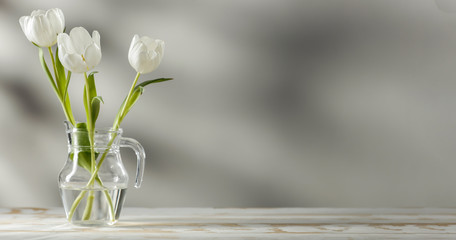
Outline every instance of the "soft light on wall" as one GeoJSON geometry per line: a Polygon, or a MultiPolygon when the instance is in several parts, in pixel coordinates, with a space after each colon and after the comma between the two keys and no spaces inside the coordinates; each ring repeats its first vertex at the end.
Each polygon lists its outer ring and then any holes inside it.
{"type": "MultiPolygon", "coordinates": [[[[452,5],[445,1],[354,1],[137,1],[41,1],[5,0],[0,3],[0,28],[2,39],[0,46],[0,174],[0,206],[60,206],[56,182],[57,174],[66,156],[66,144],[62,122],[64,117],[39,65],[36,48],[23,36],[18,21],[20,16],[29,14],[33,9],[61,8],[65,13],[68,29],[81,25],[100,32],[103,57],[97,70],[99,91],[105,101],[101,114],[100,125],[110,126],[121,100],[118,96],[126,93],[135,74],[127,59],[129,44],[134,34],[144,34],[164,39],[167,45],[166,54],[160,67],[150,78],[170,76],[176,79],[172,82],[151,87],[124,122],[125,135],[134,137],[144,144],[148,158],[144,184],[140,191],[130,190],[126,205],[154,207],[171,206],[258,207],[304,207],[455,206],[456,191],[451,184],[456,181],[455,173],[456,113],[454,106],[456,99],[456,31],[452,5]]],[[[76,114],[83,122],[82,89],[82,76],[73,76],[71,95],[76,114]]],[[[133,153],[125,151],[125,163],[132,176],[135,163],[133,153]]]]}

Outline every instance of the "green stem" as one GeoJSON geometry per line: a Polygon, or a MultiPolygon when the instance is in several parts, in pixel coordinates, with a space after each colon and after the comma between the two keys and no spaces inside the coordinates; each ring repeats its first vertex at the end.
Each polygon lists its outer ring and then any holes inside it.
{"type": "MultiPolygon", "coordinates": [[[[86,187],[90,187],[93,186],[95,179],[97,179],[98,171],[100,168],[116,137],[117,137],[117,133],[114,133],[114,136],[113,136],[108,144],[107,148],[104,152],[99,161],[96,168],[94,170],[92,167],[92,174],[86,186],[86,187]]],[[[120,110],[118,116],[115,121],[113,125],[113,130],[117,130],[119,128],[122,118],[123,112],[124,112],[126,108],[126,104],[124,104],[120,110]]],[[[104,193],[109,205],[110,205],[111,215],[111,220],[114,221],[115,219],[113,206],[111,198],[109,195],[109,191],[108,193],[105,189],[104,193]]],[[[125,100],[125,103],[127,103],[131,97],[135,87],[140,75],[138,72],[128,94],[125,100]]],[[[87,117],[88,115],[87,121],[89,124],[89,113],[90,111],[86,109],[87,117]]],[[[86,86],[88,86],[87,81],[87,76],[85,72],[86,84],[86,86]]],[[[87,213],[87,207],[90,203],[88,202],[85,213],[86,211],[87,213]]],[[[86,87],[86,91],[88,91],[87,89],[86,87]]],[[[88,199],[87,201],[89,201],[89,198],[88,199]]],[[[87,92],[86,95],[88,95],[87,92]]],[[[89,102],[88,99],[87,102],[89,102]]]]}
{"type": "Polygon", "coordinates": [[[92,190],[90,190],[87,198],[87,202],[85,210],[83,214],[82,220],[89,220],[91,215],[93,205],[94,195],[94,191],[92,190]]]}
{"type": "Polygon", "coordinates": [[[127,96],[125,100],[125,104],[124,104],[119,112],[121,114],[118,114],[113,125],[113,130],[117,130],[119,127],[122,120],[122,115],[123,115],[126,108],[126,106],[130,99],[135,87],[140,75],[140,73],[138,72],[133,83],[127,96]]]}
{"type": "MultiPolygon", "coordinates": [[[[101,180],[98,176],[98,170],[100,169],[101,165],[113,143],[114,139],[116,138],[117,134],[115,134],[108,144],[107,148],[101,157],[97,166],[94,171],[85,188],[89,188],[93,187],[95,179],[99,183],[102,188],[105,188],[101,180]]],[[[82,190],[76,199],[73,203],[68,218],[70,221],[76,209],[87,192],[87,190],[82,190]]],[[[102,191],[104,191],[104,195],[108,203],[110,209],[111,221],[114,222],[115,218],[114,208],[111,197],[108,191],[106,189],[102,191]]],[[[90,212],[93,205],[93,198],[88,197],[87,200],[86,208],[84,212],[83,220],[88,220],[90,216],[90,212]]]]}
{"type": "MultiPolygon", "coordinates": [[[[113,223],[115,221],[115,217],[114,208],[111,197],[107,189],[104,189],[103,192],[110,209],[110,218],[113,223]]],[[[101,187],[105,188],[101,180],[97,175],[96,180],[98,182],[101,187]]]]}
{"type": "MultiPolygon", "coordinates": [[[[70,222],[76,210],[80,203],[87,193],[87,190],[82,190],[79,194],[78,196],[73,203],[68,214],[68,219],[70,222]]],[[[114,209],[111,197],[109,194],[109,193],[105,188],[104,193],[104,194],[110,208],[111,222],[115,221],[115,216],[114,209]]],[[[99,186],[104,187],[103,182],[102,184],[101,178],[100,180],[98,176],[94,179],[101,185],[99,186]]],[[[86,206],[86,208],[84,212],[88,211],[86,206]]],[[[83,220],[89,220],[84,218],[83,216],[83,220]]]]}
{"type": "MultiPolygon", "coordinates": [[[[69,81],[71,77],[72,72],[68,70],[67,75],[67,81],[69,81]]],[[[68,89],[68,86],[67,87],[68,89]]]]}
{"type": "Polygon", "coordinates": [[[105,190],[103,191],[106,199],[108,203],[110,210],[110,218],[113,223],[115,220],[115,216],[114,209],[111,197],[108,191],[109,190],[105,190]]]}
{"type": "MultiPolygon", "coordinates": [[[[50,72],[46,62],[44,58],[44,54],[42,49],[40,47],[39,49],[39,53],[40,59],[42,66],[43,69],[47,75],[51,85],[54,91],[59,99],[60,101],[61,99],[60,94],[54,79],[51,73],[50,72]]],[[[54,69],[55,69],[55,65],[53,64],[54,69]]],[[[52,53],[49,54],[52,56],[52,53]]]]}
{"type": "Polygon", "coordinates": [[[76,209],[80,203],[82,199],[83,199],[87,192],[88,191],[84,190],[80,192],[80,193],[73,203],[69,213],[68,215],[68,219],[70,222],[72,218],[76,209]]]}
{"type": "Polygon", "coordinates": [[[85,95],[87,99],[84,100],[87,102],[86,107],[87,128],[89,135],[89,139],[91,151],[91,173],[93,173],[95,169],[95,164],[96,164],[95,160],[94,143],[94,131],[95,127],[92,120],[91,107],[91,101],[89,93],[90,92],[88,78],[86,72],[84,72],[85,82],[86,80],[85,89],[86,92],[85,95]]]}
{"type": "MultiPolygon", "coordinates": [[[[42,66],[44,70],[47,74],[52,87],[58,98],[62,106],[62,108],[67,119],[70,123],[74,126],[76,123],[73,116],[70,104],[68,98],[68,104],[66,104],[67,98],[67,93],[62,97],[59,89],[55,82],[54,78],[52,76],[49,71],[47,64],[44,60],[44,57],[42,62],[42,66]]],[[[51,59],[55,78],[57,78],[57,73],[54,56],[53,55],[51,47],[48,47],[48,51],[51,59]]],[[[70,74],[68,76],[68,80],[66,81],[69,81],[70,74]]],[[[42,51],[41,49],[40,47],[40,51],[42,51]]]]}
{"type": "Polygon", "coordinates": [[[103,154],[100,158],[100,159],[95,170],[92,174],[92,175],[87,184],[86,187],[93,185],[94,182],[97,176],[98,172],[98,171],[101,167],[101,165],[106,157],[106,156],[114,141],[117,136],[117,132],[116,134],[115,132],[112,138],[108,144],[107,148],[103,154]]]}
{"type": "Polygon", "coordinates": [[[76,121],[75,121],[72,113],[71,108],[68,107],[65,103],[61,102],[62,107],[65,115],[68,121],[74,126],[76,125],[76,121]]]}
{"type": "Polygon", "coordinates": [[[54,71],[54,76],[56,80],[58,78],[58,74],[57,73],[55,61],[52,51],[51,47],[48,47],[48,49],[51,59],[54,71]]]}
{"type": "Polygon", "coordinates": [[[71,76],[71,71],[68,71],[67,77],[66,78],[66,82],[63,96],[63,100],[62,105],[64,109],[65,114],[69,122],[70,121],[74,127],[76,123],[76,122],[73,115],[71,107],[71,105],[68,93],[68,89],[71,76]]]}
{"type": "MultiPolygon", "coordinates": [[[[55,82],[54,78],[50,72],[46,62],[44,58],[44,54],[42,48],[39,48],[39,55],[41,64],[43,69],[46,74],[51,85],[55,93],[62,105],[63,110],[66,117],[68,121],[69,121],[74,125],[75,125],[75,121],[72,113],[71,108],[68,103],[67,107],[64,103],[64,99],[61,98],[60,92],[55,82]]],[[[54,75],[56,72],[55,62],[53,57],[52,50],[48,48],[53,64],[54,75]]]]}
{"type": "MultiPolygon", "coordinates": [[[[85,89],[85,97],[88,99],[84,99],[87,103],[85,107],[86,107],[87,128],[89,135],[89,140],[91,156],[91,173],[95,172],[95,168],[96,163],[94,145],[94,127],[92,123],[91,108],[91,104],[89,92],[90,92],[88,80],[86,72],[84,72],[85,82],[86,80],[85,89]]],[[[93,204],[94,196],[93,192],[94,191],[90,190],[89,195],[87,199],[86,207],[83,216],[83,220],[88,220],[90,217],[91,212],[93,204]]],[[[93,181],[88,187],[88,188],[92,188],[93,186],[93,181]]]]}
{"type": "MultiPolygon", "coordinates": [[[[98,170],[101,166],[102,160],[97,166],[96,164],[94,144],[94,137],[95,125],[92,120],[91,109],[91,101],[89,93],[91,89],[89,89],[90,85],[88,81],[87,73],[84,73],[86,84],[85,91],[85,95],[87,99],[83,99],[86,101],[86,108],[87,126],[89,134],[89,141],[91,152],[91,169],[90,171],[92,175],[86,186],[88,189],[93,188],[94,184],[94,180],[98,181],[101,187],[104,187],[101,181],[98,176],[98,170]]],[[[86,201],[87,201],[82,220],[89,220],[92,210],[94,198],[93,190],[90,190],[86,201]]],[[[112,202],[112,200],[107,190],[104,190],[104,195],[108,203],[110,209],[111,221],[115,220],[114,208],[112,202]]],[[[109,149],[113,142],[110,142],[109,146],[103,155],[103,159],[105,158],[107,153],[109,149]]],[[[74,204],[72,205],[76,205],[75,210],[79,203],[74,204]]]]}
{"type": "MultiPolygon", "coordinates": [[[[96,177],[99,169],[100,169],[101,165],[103,162],[113,143],[113,142],[117,136],[117,132],[116,134],[115,132],[109,143],[108,144],[107,148],[101,157],[97,165],[96,169],[92,173],[92,175],[88,182],[87,187],[91,186],[95,180],[96,177]]],[[[121,121],[121,117],[126,108],[126,104],[124,104],[120,111],[119,112],[118,116],[115,121],[112,128],[114,131],[118,129],[120,125],[121,121]]],[[[140,75],[138,72],[128,94],[124,102],[127,103],[133,92],[140,75]]]]}

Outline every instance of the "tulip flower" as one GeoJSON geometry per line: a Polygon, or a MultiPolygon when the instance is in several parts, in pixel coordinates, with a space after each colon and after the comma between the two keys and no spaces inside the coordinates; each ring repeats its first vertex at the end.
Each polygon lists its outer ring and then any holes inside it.
{"type": "Polygon", "coordinates": [[[128,58],[131,65],[136,71],[138,73],[143,74],[148,73],[153,71],[157,68],[161,61],[164,53],[164,41],[157,39],[153,39],[147,36],[139,37],[139,35],[135,35],[132,40],[129,51],[128,58]]]}
{"type": "Polygon", "coordinates": [[[82,27],[76,27],[71,30],[70,34],[62,33],[58,35],[57,39],[58,47],[59,51],[58,56],[63,66],[73,72],[80,73],[86,72],[98,65],[100,61],[102,56],[101,51],[100,40],[100,36],[97,31],[93,31],[92,38],[86,29],[82,27]]]}
{"type": "Polygon", "coordinates": [[[51,47],[56,43],[58,34],[64,32],[65,22],[64,16],[62,10],[57,8],[53,8],[46,11],[42,10],[36,10],[32,12],[30,16],[23,16],[18,20],[24,33],[29,41],[41,47],[51,47]]]}

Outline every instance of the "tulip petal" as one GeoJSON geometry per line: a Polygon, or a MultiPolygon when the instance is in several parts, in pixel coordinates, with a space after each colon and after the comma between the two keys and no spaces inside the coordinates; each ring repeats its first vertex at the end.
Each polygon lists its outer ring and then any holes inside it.
{"type": "Polygon", "coordinates": [[[151,59],[151,61],[149,71],[151,72],[158,68],[159,65],[161,61],[161,58],[157,56],[157,57],[151,59]]]}
{"type": "Polygon", "coordinates": [[[86,29],[82,27],[76,27],[71,30],[70,35],[71,41],[72,39],[73,46],[76,52],[82,55],[85,51],[85,50],[89,45],[93,43],[93,41],[91,37],[86,29]]]}
{"type": "Polygon", "coordinates": [[[19,20],[20,25],[22,30],[26,36],[29,41],[32,41],[29,39],[28,28],[28,24],[30,20],[30,17],[28,16],[22,16],[19,20]]]}
{"type": "Polygon", "coordinates": [[[141,65],[142,64],[148,59],[147,52],[147,47],[141,42],[139,42],[135,44],[129,53],[129,61],[131,65],[137,72],[141,72],[143,68],[141,65]]]}
{"type": "Polygon", "coordinates": [[[76,53],[69,35],[65,33],[62,33],[58,35],[57,39],[59,50],[59,57],[62,53],[63,54],[62,57],[65,54],[72,54],[76,53]]]}
{"type": "Polygon", "coordinates": [[[157,53],[158,52],[152,51],[148,51],[146,52],[147,54],[147,58],[150,60],[158,59],[159,57],[157,53]]]}
{"type": "Polygon", "coordinates": [[[88,69],[87,70],[87,65],[83,60],[81,55],[75,54],[66,54],[63,56],[63,60],[61,57],[60,59],[62,63],[63,66],[65,66],[65,68],[69,69],[73,72],[80,73],[86,72],[88,69]]]}
{"type": "Polygon", "coordinates": [[[137,44],[133,47],[132,51],[134,55],[137,55],[143,52],[146,53],[147,53],[148,50],[146,45],[141,42],[137,42],[139,43],[137,44]]]}
{"type": "Polygon", "coordinates": [[[30,20],[29,25],[28,33],[31,41],[42,47],[49,47],[55,44],[57,36],[52,33],[49,21],[46,19],[44,15],[38,15],[36,16],[31,18],[31,22],[30,20]]]}
{"type": "Polygon", "coordinates": [[[159,39],[154,40],[156,41],[158,46],[157,47],[155,50],[160,57],[160,62],[164,54],[165,45],[164,41],[163,41],[159,39]]]}
{"type": "Polygon", "coordinates": [[[46,12],[43,10],[40,9],[32,11],[31,16],[32,17],[40,15],[44,15],[46,12]]]}
{"type": "Polygon", "coordinates": [[[138,56],[137,61],[138,59],[138,72],[142,74],[148,73],[152,71],[153,71],[152,61],[151,60],[148,53],[146,52],[141,52],[138,56]]]}
{"type": "Polygon", "coordinates": [[[27,30],[28,38],[30,41],[35,43],[41,46],[42,43],[37,36],[37,34],[43,34],[41,33],[42,27],[42,22],[39,18],[39,16],[34,16],[36,17],[31,17],[29,21],[27,23],[27,30]]]}
{"type": "Polygon", "coordinates": [[[86,71],[94,67],[99,64],[100,61],[102,56],[101,53],[101,49],[97,46],[95,44],[91,44],[86,50],[84,54],[85,61],[89,69],[86,70],[86,71]]]}
{"type": "Polygon", "coordinates": [[[141,37],[141,40],[145,45],[149,51],[154,51],[157,46],[157,44],[154,39],[150,38],[146,36],[142,36],[144,37],[141,37]]]}
{"type": "Polygon", "coordinates": [[[133,38],[130,45],[129,52],[131,52],[133,47],[138,43],[140,38],[139,35],[135,34],[133,38]]]}
{"type": "Polygon", "coordinates": [[[63,32],[65,25],[65,21],[64,16],[62,10],[58,9],[59,8],[55,8],[47,11],[45,15],[49,21],[51,25],[53,30],[56,35],[63,32]]]}
{"type": "Polygon", "coordinates": [[[100,41],[100,36],[98,32],[99,31],[94,30],[96,31],[93,31],[92,36],[93,42],[99,47],[97,48],[101,48],[100,41]]]}
{"type": "MultiPolygon", "coordinates": [[[[142,74],[149,73],[153,71],[158,67],[159,63],[159,58],[155,57],[152,57],[151,59],[150,54],[152,53],[141,53],[140,56],[141,61],[140,68],[140,73],[142,74]]],[[[155,52],[154,54],[156,56],[157,56],[155,52]]]]}

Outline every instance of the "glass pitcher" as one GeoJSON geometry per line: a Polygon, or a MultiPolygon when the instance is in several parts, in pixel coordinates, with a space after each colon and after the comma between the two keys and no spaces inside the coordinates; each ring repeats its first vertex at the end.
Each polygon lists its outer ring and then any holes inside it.
{"type": "Polygon", "coordinates": [[[115,130],[103,129],[95,129],[93,137],[93,148],[90,146],[89,133],[84,123],[80,123],[73,127],[69,122],[65,122],[67,136],[68,138],[68,156],[65,164],[60,172],[58,180],[59,188],[68,221],[77,225],[86,225],[90,226],[111,225],[117,222],[120,214],[125,197],[129,178],[121,159],[120,151],[120,147],[129,147],[135,151],[137,158],[136,180],[135,187],[139,189],[143,177],[145,154],[143,147],[134,139],[122,137],[122,129],[115,130]]]}

